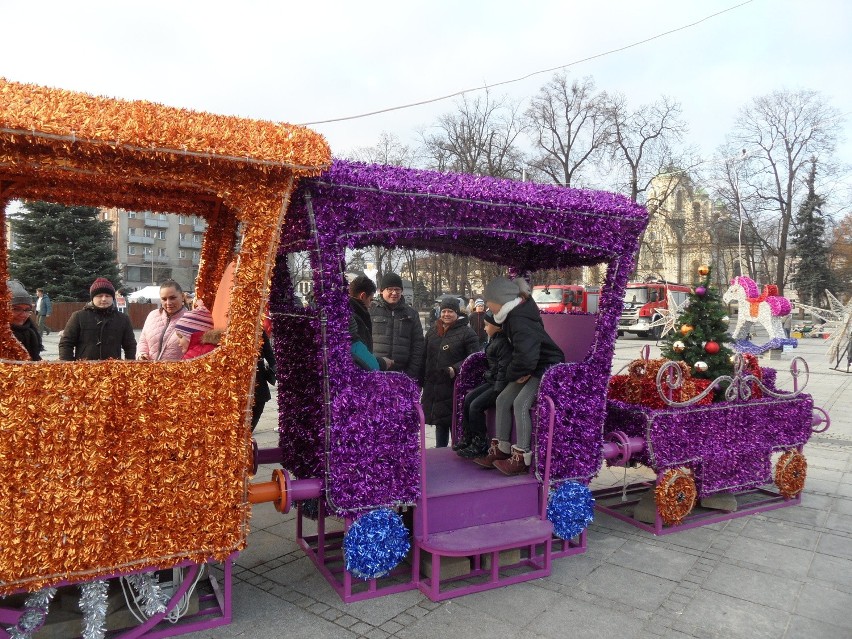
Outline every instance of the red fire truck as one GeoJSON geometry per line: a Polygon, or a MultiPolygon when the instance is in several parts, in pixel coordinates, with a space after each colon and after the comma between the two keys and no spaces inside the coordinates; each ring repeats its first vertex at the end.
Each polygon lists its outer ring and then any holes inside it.
{"type": "Polygon", "coordinates": [[[535,285],[532,290],[532,297],[542,311],[550,313],[584,312],[593,314],[597,313],[600,294],[600,288],[591,288],[580,285],[548,284],[548,285],[535,285]]]}
{"type": "Polygon", "coordinates": [[[691,290],[689,286],[663,281],[654,282],[634,282],[628,283],[625,292],[623,309],[618,327],[618,335],[622,336],[625,332],[633,333],[644,339],[652,338],[659,339],[662,326],[649,327],[651,323],[660,318],[657,310],[661,308],[667,309],[669,294],[676,303],[681,304],[687,297],[691,290]]]}

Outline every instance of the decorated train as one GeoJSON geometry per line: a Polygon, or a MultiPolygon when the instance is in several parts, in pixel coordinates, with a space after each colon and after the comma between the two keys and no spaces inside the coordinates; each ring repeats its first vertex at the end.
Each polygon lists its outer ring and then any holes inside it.
{"type": "MultiPolygon", "coordinates": [[[[221,345],[208,355],[186,362],[29,362],[5,323],[0,324],[0,469],[9,495],[0,516],[0,623],[7,636],[28,637],[49,620],[58,588],[79,587],[81,615],[76,634],[98,638],[109,628],[105,605],[118,581],[131,590],[143,615],[125,636],[164,636],[211,627],[231,620],[231,561],[246,544],[252,503],[272,502],[283,513],[297,506],[297,540],[346,602],[418,588],[434,601],[548,575],[554,558],[583,552],[595,502],[588,486],[603,464],[645,463],[658,473],[658,486],[675,469],[699,479],[697,492],[760,485],[769,482],[770,454],[800,450],[810,432],[812,401],[798,389],[786,394],[769,383],[770,398],[737,398],[749,408],[724,407],[741,422],[779,411],[758,442],[742,440],[729,460],[719,443],[700,439],[680,405],[653,416],[606,398],[624,292],[647,215],[644,208],[617,194],[333,160],[323,137],[301,127],[208,115],[141,102],[126,102],[0,80],[0,206],[18,198],[197,215],[208,221],[196,290],[209,307],[227,305],[228,327],[221,345]],[[446,449],[427,449],[418,386],[402,373],[362,371],[351,359],[344,259],[348,250],[378,245],[451,253],[489,260],[515,276],[546,269],[599,266],[603,273],[598,311],[542,315],[545,326],[567,357],[544,374],[534,412],[534,459],[529,475],[508,478],[477,471],[446,449]],[[268,303],[278,366],[279,446],[263,449],[253,444],[249,425],[261,320],[268,303]],[[314,303],[305,307],[293,287],[293,255],[306,255],[313,275],[314,303]],[[742,464],[731,479],[706,477],[711,467],[742,464]],[[716,456],[698,467],[681,439],[716,456]],[[263,464],[276,465],[270,481],[251,481],[263,464]],[[196,606],[188,613],[182,605],[194,593],[196,606]]],[[[467,359],[455,383],[457,418],[465,392],[479,383],[485,365],[481,353],[467,359]]],[[[0,241],[0,292],[8,296],[6,240],[0,241]]]]}

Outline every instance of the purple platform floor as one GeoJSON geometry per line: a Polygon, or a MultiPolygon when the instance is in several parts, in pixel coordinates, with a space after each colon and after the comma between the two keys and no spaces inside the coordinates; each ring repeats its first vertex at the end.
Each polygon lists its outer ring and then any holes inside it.
{"type": "MultiPolygon", "coordinates": [[[[235,561],[233,621],[231,625],[189,635],[201,639],[277,639],[283,636],[337,639],[431,639],[437,636],[464,637],[501,636],[548,639],[610,637],[824,639],[852,636],[852,465],[852,376],[828,368],[825,340],[800,340],[798,351],[812,366],[808,390],[833,418],[830,432],[813,438],[804,450],[810,468],[801,504],[658,537],[600,512],[588,530],[588,550],[578,556],[554,560],[548,577],[434,603],[417,589],[350,604],[344,603],[295,542],[295,512],[283,516],[268,504],[254,507],[248,546],[235,561]]],[[[617,340],[613,371],[637,357],[640,346],[651,343],[628,336],[617,340]]],[[[603,468],[590,487],[595,489],[622,485],[625,470],[621,468],[603,468]]],[[[263,446],[277,443],[271,402],[256,433],[263,446]]],[[[628,471],[628,483],[649,479],[647,470],[628,471]]],[[[258,478],[267,480],[273,466],[262,467],[258,478]]]]}

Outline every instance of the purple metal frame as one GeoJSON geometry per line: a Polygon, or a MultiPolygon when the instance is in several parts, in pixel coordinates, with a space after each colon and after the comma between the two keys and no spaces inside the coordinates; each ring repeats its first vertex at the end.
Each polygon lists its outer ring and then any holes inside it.
{"type": "MultiPolygon", "coordinates": [[[[156,639],[181,635],[229,624],[232,618],[232,570],[235,553],[223,563],[223,583],[220,585],[216,577],[208,572],[206,577],[213,592],[199,596],[199,612],[182,618],[176,623],[162,621],[178,604],[181,599],[189,590],[198,575],[201,565],[190,562],[184,562],[174,567],[186,567],[190,569],[179,587],[173,594],[164,611],[153,615],[144,622],[131,628],[109,632],[112,639],[156,639]]],[[[6,632],[6,628],[17,624],[25,610],[2,607],[0,611],[0,639],[9,639],[10,635],[6,632]]],[[[114,574],[103,579],[116,579],[122,575],[114,574]]],[[[134,573],[146,572],[149,570],[139,570],[134,573]]],[[[69,585],[67,581],[57,586],[69,585]]]]}

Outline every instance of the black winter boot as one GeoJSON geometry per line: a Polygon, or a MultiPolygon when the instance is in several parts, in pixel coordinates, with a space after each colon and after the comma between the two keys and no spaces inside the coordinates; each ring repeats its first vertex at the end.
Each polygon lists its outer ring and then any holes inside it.
{"type": "Polygon", "coordinates": [[[486,437],[482,436],[474,436],[471,441],[468,447],[457,451],[457,454],[463,458],[469,459],[473,459],[477,457],[481,457],[487,454],[490,443],[486,437]]]}

